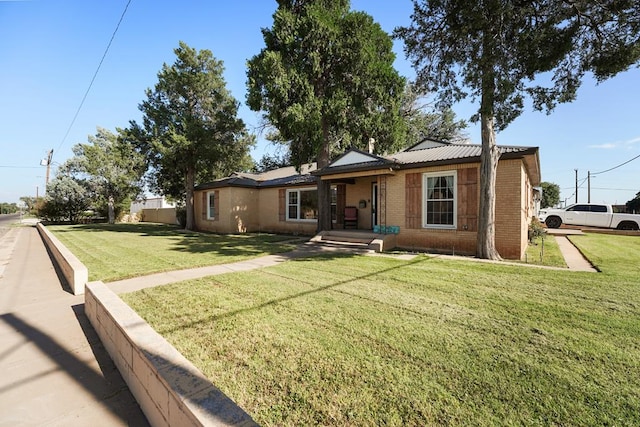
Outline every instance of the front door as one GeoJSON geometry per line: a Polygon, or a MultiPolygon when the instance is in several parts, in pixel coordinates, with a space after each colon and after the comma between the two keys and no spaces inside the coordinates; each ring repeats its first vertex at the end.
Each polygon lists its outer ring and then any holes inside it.
{"type": "Polygon", "coordinates": [[[376,183],[372,183],[371,206],[372,224],[372,228],[378,225],[378,213],[377,215],[378,208],[377,210],[378,204],[378,184],[376,183]]]}

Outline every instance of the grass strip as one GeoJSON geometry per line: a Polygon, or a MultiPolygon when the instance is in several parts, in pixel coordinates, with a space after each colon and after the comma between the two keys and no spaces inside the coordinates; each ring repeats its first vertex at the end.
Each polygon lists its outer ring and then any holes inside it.
{"type": "Polygon", "coordinates": [[[581,250],[595,258],[602,273],[565,272],[514,266],[456,261],[420,256],[409,262],[385,257],[336,256],[294,261],[257,271],[216,276],[125,294],[126,301],[262,425],[640,425],[640,285],[637,280],[640,261],[640,239],[588,235],[575,239],[581,250]]]}
{"type": "Polygon", "coordinates": [[[87,266],[90,280],[102,280],[106,282],[160,272],[235,262],[256,257],[290,251],[294,248],[291,236],[264,234],[221,235],[187,232],[174,226],[155,224],[139,223],[137,224],[101,224],[48,226],[49,230],[55,234],[61,242],[87,266]]]}

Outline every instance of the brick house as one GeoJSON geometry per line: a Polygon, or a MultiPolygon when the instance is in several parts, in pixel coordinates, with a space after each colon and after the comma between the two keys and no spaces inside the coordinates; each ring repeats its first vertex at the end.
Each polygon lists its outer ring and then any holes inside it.
{"type": "MultiPolygon", "coordinates": [[[[392,245],[401,248],[473,255],[476,249],[479,197],[479,174],[481,145],[455,144],[426,140],[403,151],[387,156],[379,156],[357,150],[350,150],[321,170],[316,170],[315,165],[308,165],[298,173],[291,167],[259,174],[238,173],[226,178],[196,187],[196,225],[198,229],[220,233],[265,232],[314,235],[317,227],[317,180],[330,181],[332,190],[332,217],[334,229],[353,228],[385,235],[393,234],[392,245]],[[345,213],[355,212],[357,221],[345,221],[345,213]]],[[[529,224],[534,214],[536,188],[541,182],[538,147],[500,146],[501,155],[497,171],[496,196],[496,248],[504,259],[522,259],[527,246],[529,224]]]]}

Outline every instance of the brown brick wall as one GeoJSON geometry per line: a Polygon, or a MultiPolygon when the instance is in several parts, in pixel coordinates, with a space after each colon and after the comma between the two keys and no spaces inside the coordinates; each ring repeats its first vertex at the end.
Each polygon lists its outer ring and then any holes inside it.
{"type": "MultiPolygon", "coordinates": [[[[387,225],[399,225],[401,230],[397,240],[400,247],[419,250],[431,250],[449,253],[476,254],[477,213],[479,198],[479,164],[468,164],[425,168],[402,172],[388,179],[387,204],[387,225]],[[458,209],[457,230],[422,229],[421,204],[419,216],[410,215],[415,218],[409,221],[407,215],[407,199],[416,191],[407,189],[408,182],[420,183],[419,197],[422,204],[422,173],[457,170],[458,192],[458,209]],[[474,176],[478,179],[474,183],[474,176]]],[[[496,189],[496,246],[502,257],[509,259],[521,259],[526,248],[526,222],[523,215],[526,185],[522,182],[527,178],[522,162],[516,159],[499,161],[496,189]]]]}
{"type": "MultiPolygon", "coordinates": [[[[382,215],[386,226],[397,226],[401,229],[397,239],[399,247],[420,250],[427,250],[463,254],[476,254],[477,215],[480,179],[478,162],[469,164],[442,166],[402,171],[386,176],[386,192],[379,186],[380,207],[386,206],[386,214],[382,215]],[[422,229],[422,173],[457,170],[457,229],[422,229]]],[[[282,203],[283,189],[273,188],[260,189],[220,188],[219,193],[219,221],[203,221],[202,210],[207,208],[201,191],[196,194],[196,224],[198,229],[222,233],[251,232],[255,231],[309,235],[313,235],[317,227],[316,222],[292,221],[282,221],[282,203]]],[[[502,257],[509,259],[519,259],[523,256],[527,243],[527,228],[532,212],[531,186],[523,162],[517,159],[499,161],[496,188],[496,246],[502,257]]],[[[358,206],[360,200],[366,200],[367,208],[359,208],[359,229],[371,229],[371,185],[378,180],[376,176],[356,178],[355,183],[345,185],[345,205],[358,206]]]]}
{"type": "MultiPolygon", "coordinates": [[[[523,237],[523,219],[522,215],[523,207],[522,203],[523,197],[523,181],[525,176],[522,161],[517,159],[500,161],[498,169],[496,187],[496,247],[501,256],[508,259],[520,259],[523,254],[523,249],[522,245],[523,237]]],[[[526,231],[524,235],[526,239],[526,231]]]]}

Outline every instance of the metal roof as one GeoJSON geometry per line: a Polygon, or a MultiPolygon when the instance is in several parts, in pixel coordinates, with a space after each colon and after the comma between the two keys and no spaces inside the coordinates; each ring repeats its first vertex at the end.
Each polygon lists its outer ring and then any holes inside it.
{"type": "MultiPolygon", "coordinates": [[[[197,190],[234,186],[234,187],[257,188],[312,184],[316,183],[319,176],[362,171],[374,170],[382,168],[401,169],[459,163],[476,162],[480,160],[482,146],[477,144],[434,144],[425,148],[411,148],[388,156],[373,156],[371,161],[334,166],[330,165],[316,171],[316,164],[303,165],[299,174],[294,167],[286,167],[258,174],[248,173],[237,173],[232,176],[197,186],[197,190]]],[[[532,181],[535,185],[540,179],[539,159],[537,155],[538,147],[508,146],[498,146],[502,159],[525,157],[527,166],[534,175],[532,181]],[[527,155],[535,155],[531,160],[527,155]]],[[[340,159],[349,153],[345,153],[340,159]]]]}
{"type": "Polygon", "coordinates": [[[228,177],[223,178],[207,183],[200,184],[194,188],[197,190],[201,190],[226,187],[233,187],[256,188],[290,185],[315,184],[318,178],[309,174],[316,169],[316,163],[307,165],[303,165],[299,174],[293,166],[281,168],[261,173],[254,173],[238,172],[228,177]]]}
{"type": "MultiPolygon", "coordinates": [[[[468,159],[468,160],[480,158],[482,149],[481,145],[471,144],[450,144],[441,146],[416,150],[399,152],[387,157],[389,159],[400,165],[410,165],[468,159]]],[[[531,151],[533,147],[497,146],[502,155],[509,154],[525,154],[531,151]]]]}

